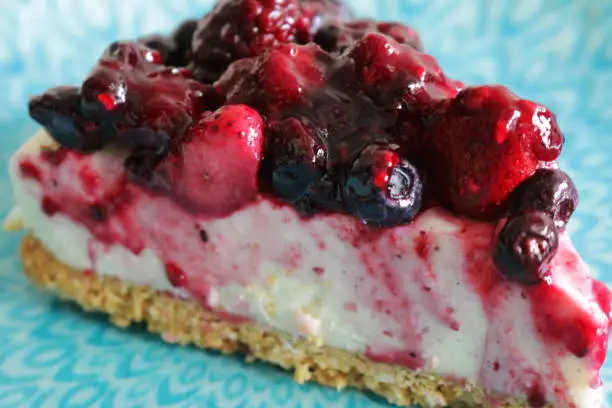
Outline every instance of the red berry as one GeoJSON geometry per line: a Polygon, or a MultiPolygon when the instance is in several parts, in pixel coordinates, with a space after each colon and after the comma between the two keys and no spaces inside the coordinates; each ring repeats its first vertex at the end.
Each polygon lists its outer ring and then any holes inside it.
{"type": "Polygon", "coordinates": [[[380,32],[389,36],[393,38],[397,41],[402,44],[410,45],[417,50],[422,50],[423,48],[420,38],[417,32],[413,29],[400,23],[390,22],[382,22],[377,24],[377,28],[380,32]]]}
{"type": "Polygon", "coordinates": [[[158,166],[157,173],[167,179],[167,184],[171,190],[169,194],[176,196],[186,207],[192,211],[221,216],[232,212],[251,200],[258,194],[257,181],[257,174],[262,153],[263,141],[263,122],[258,113],[251,108],[243,105],[228,105],[214,112],[205,113],[199,121],[192,127],[191,135],[182,145],[180,151],[165,158],[158,166]]]}
{"type": "Polygon", "coordinates": [[[215,85],[219,92],[226,95],[227,103],[234,104],[245,104],[254,107],[268,118],[275,118],[285,109],[298,105],[306,105],[310,103],[310,97],[325,82],[327,68],[331,63],[331,57],[315,45],[300,46],[292,44],[286,44],[268,50],[257,57],[249,59],[243,59],[232,64],[225,73],[215,85]]]}
{"type": "Polygon", "coordinates": [[[377,33],[368,33],[348,48],[345,54],[354,61],[355,69],[363,90],[377,105],[396,110],[398,117],[392,129],[394,141],[400,145],[402,153],[420,168],[423,148],[427,141],[423,131],[427,126],[445,113],[451,99],[456,96],[461,84],[445,76],[435,59],[430,55],[423,53],[408,45],[398,43],[394,38],[377,33]]]}
{"type": "Polygon", "coordinates": [[[224,72],[230,63],[239,59],[257,55],[269,48],[279,44],[293,43],[304,44],[312,40],[312,28],[313,18],[301,6],[299,0],[220,0],[214,9],[199,22],[198,27],[194,35],[193,52],[196,78],[208,82],[213,82],[224,72]]]}
{"type": "Polygon", "coordinates": [[[487,219],[500,215],[510,193],[522,182],[534,173],[540,160],[554,160],[560,152],[563,139],[552,114],[543,106],[521,99],[502,86],[480,86],[464,88],[452,102],[445,114],[427,133],[428,167],[432,184],[443,201],[453,210],[474,218],[487,219]],[[541,118],[552,118],[549,123],[541,118]]]}
{"type": "Polygon", "coordinates": [[[347,50],[347,55],[354,60],[356,72],[363,88],[374,101],[380,104],[388,104],[399,96],[403,97],[404,103],[408,105],[408,109],[427,109],[432,102],[454,97],[457,92],[456,84],[445,77],[437,62],[432,56],[418,51],[408,45],[401,44],[392,38],[378,33],[368,33],[347,50]]]}

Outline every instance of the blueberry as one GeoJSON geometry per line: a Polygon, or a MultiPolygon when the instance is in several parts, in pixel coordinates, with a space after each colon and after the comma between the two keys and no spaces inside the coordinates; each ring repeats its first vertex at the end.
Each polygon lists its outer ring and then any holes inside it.
{"type": "Polygon", "coordinates": [[[365,148],[354,163],[348,175],[344,188],[347,203],[366,224],[380,227],[393,226],[409,222],[417,215],[421,205],[423,188],[417,169],[406,160],[400,158],[394,150],[380,145],[372,145],[365,148]]]}
{"type": "Polygon", "coordinates": [[[578,192],[570,177],[562,171],[553,169],[539,169],[530,177],[518,186],[512,194],[509,210],[511,214],[517,214],[529,210],[535,210],[544,211],[553,218],[555,225],[558,230],[564,228],[577,206],[579,199],[578,192]]]}
{"type": "Polygon", "coordinates": [[[305,162],[291,161],[291,162],[281,165],[274,169],[272,178],[273,182],[273,186],[278,195],[285,201],[294,203],[298,201],[303,197],[313,191],[314,186],[318,183],[322,176],[320,171],[309,163],[305,162]]]}
{"type": "Polygon", "coordinates": [[[29,102],[29,112],[31,117],[45,128],[54,139],[62,146],[81,151],[91,151],[99,149],[109,142],[112,137],[112,130],[81,117],[81,99],[78,87],[63,86],[50,89],[42,95],[31,98],[29,102]]]}
{"type": "Polygon", "coordinates": [[[494,255],[494,263],[508,280],[530,286],[539,284],[546,278],[549,272],[548,267],[558,248],[558,231],[552,218],[545,211],[527,211],[508,219],[498,236],[494,255]]]}

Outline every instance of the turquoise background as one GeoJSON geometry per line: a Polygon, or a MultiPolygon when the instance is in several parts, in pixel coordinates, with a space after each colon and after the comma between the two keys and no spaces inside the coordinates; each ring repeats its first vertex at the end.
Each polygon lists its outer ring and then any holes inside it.
{"type": "MultiPolygon", "coordinates": [[[[512,0],[356,0],[351,2],[360,15],[405,21],[420,30],[426,49],[437,57],[448,74],[469,83],[505,83],[521,95],[545,103],[555,111],[568,140],[561,160],[564,168],[572,175],[581,192],[581,204],[569,227],[579,251],[602,281],[612,282],[612,160],[612,0],[512,0]]],[[[123,331],[110,326],[103,317],[89,315],[34,290],[21,275],[16,253],[20,235],[0,234],[0,407],[277,407],[383,407],[387,405],[373,397],[354,392],[338,393],[334,390],[310,385],[296,386],[288,374],[269,366],[244,364],[240,358],[167,345],[139,328],[123,331]]],[[[169,31],[181,19],[200,15],[210,7],[211,1],[179,0],[106,0],[2,0],[0,19],[0,164],[4,169],[11,154],[36,128],[26,115],[27,98],[55,84],[78,83],[106,45],[114,39],[134,37],[143,33],[169,31]]],[[[0,172],[0,210],[4,215],[12,203],[7,172],[0,172]]],[[[612,364],[606,363],[602,373],[611,403],[612,364]]]]}

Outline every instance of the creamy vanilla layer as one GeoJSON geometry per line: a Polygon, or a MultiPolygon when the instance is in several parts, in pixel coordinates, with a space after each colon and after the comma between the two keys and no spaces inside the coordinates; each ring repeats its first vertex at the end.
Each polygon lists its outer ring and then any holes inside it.
{"type": "MultiPolygon", "coordinates": [[[[533,302],[521,285],[497,281],[490,257],[495,225],[459,218],[440,209],[427,210],[410,225],[369,233],[352,218],[344,215],[318,216],[306,221],[289,208],[261,199],[223,219],[211,219],[184,212],[170,200],[131,188],[130,204],[104,222],[105,226],[83,225],[70,214],[45,211],[43,200],[50,198],[69,206],[78,199],[86,201],[98,193],[86,189],[79,177],[85,164],[99,173],[102,186],[110,184],[122,168],[122,159],[104,151],[74,162],[66,158],[59,171],[53,171],[38,156],[39,139],[13,156],[10,168],[16,200],[16,216],[59,259],[68,265],[197,300],[204,306],[236,318],[253,319],[262,325],[297,336],[305,336],[320,344],[362,353],[377,361],[399,364],[473,382],[495,392],[518,396],[536,392],[563,406],[590,408],[601,406],[601,386],[594,381],[598,371],[590,358],[579,358],[558,344],[548,344],[535,320],[533,302]],[[187,284],[175,288],[168,279],[169,264],[184,273],[187,284]],[[24,174],[20,164],[25,157],[41,171],[38,180],[24,174]],[[142,236],[134,244],[134,230],[142,236]]],[[[608,318],[594,304],[588,269],[574,250],[566,233],[562,233],[559,252],[553,264],[552,279],[555,289],[578,310],[601,315],[595,319],[608,318]]]]}

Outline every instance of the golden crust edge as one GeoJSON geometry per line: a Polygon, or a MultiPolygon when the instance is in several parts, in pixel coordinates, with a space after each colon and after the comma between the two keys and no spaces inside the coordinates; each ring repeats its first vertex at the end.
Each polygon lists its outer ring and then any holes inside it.
{"type": "MultiPolygon", "coordinates": [[[[194,345],[199,348],[218,350],[227,354],[238,352],[245,354],[248,362],[258,360],[279,366],[287,370],[294,369],[294,378],[297,383],[312,381],[341,390],[347,386],[370,391],[394,404],[401,406],[419,405],[424,408],[448,406],[467,408],[483,407],[484,392],[478,387],[473,385],[460,386],[436,375],[411,370],[403,367],[373,362],[361,355],[330,347],[314,345],[306,340],[292,338],[276,331],[263,328],[254,323],[234,323],[222,320],[217,315],[202,308],[194,301],[182,299],[145,287],[130,284],[111,277],[102,277],[69,267],[58,260],[33,235],[27,234],[22,243],[20,253],[25,274],[38,287],[51,291],[63,299],[77,302],[85,311],[106,313],[115,326],[126,327],[133,323],[145,323],[148,331],[160,335],[164,341],[184,345],[194,345]],[[381,377],[394,380],[382,382],[381,377]]],[[[524,401],[511,398],[500,405],[505,408],[523,408],[527,406],[524,401]]]]}

